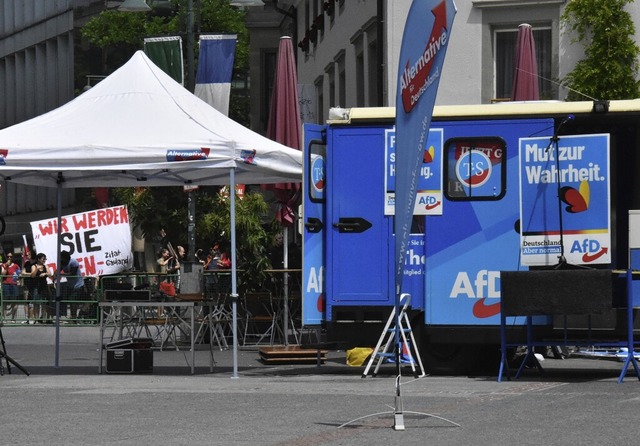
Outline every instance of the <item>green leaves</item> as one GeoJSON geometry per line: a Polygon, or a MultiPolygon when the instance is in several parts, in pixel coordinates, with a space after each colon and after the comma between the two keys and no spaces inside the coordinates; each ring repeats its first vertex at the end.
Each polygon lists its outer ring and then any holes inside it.
{"type": "Polygon", "coordinates": [[[640,83],[636,80],[638,72],[638,60],[640,49],[633,39],[635,32],[635,26],[629,14],[625,9],[625,5],[633,3],[633,0],[571,0],[567,5],[561,18],[568,32],[576,34],[571,43],[582,43],[585,48],[585,58],[576,64],[575,69],[565,77],[563,84],[571,89],[567,100],[584,100],[590,98],[608,100],[637,98],[640,94],[640,83]]]}
{"type": "MultiPolygon", "coordinates": [[[[180,245],[187,246],[187,204],[188,194],[180,187],[159,187],[155,188],[124,188],[114,189],[113,194],[117,201],[127,205],[132,224],[140,227],[147,240],[152,241],[158,238],[161,229],[165,230],[167,237],[174,246],[180,245]]],[[[274,233],[282,230],[279,226],[269,223],[269,207],[261,194],[248,192],[242,199],[237,198],[235,219],[236,235],[236,253],[239,272],[239,286],[246,290],[260,290],[266,278],[264,270],[271,267],[266,250],[272,242],[274,233]]],[[[196,246],[206,251],[215,243],[219,243],[227,253],[230,249],[231,220],[230,213],[230,201],[227,194],[219,192],[220,187],[202,187],[192,193],[196,201],[196,246]]]]}

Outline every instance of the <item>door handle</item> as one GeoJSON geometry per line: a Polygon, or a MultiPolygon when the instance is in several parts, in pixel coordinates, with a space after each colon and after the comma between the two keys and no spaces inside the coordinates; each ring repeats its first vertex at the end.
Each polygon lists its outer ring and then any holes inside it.
{"type": "Polygon", "coordinates": [[[320,232],[323,228],[324,226],[321,220],[320,219],[311,217],[307,219],[307,221],[304,225],[308,232],[312,233],[316,233],[320,232]]]}
{"type": "Polygon", "coordinates": [[[341,217],[338,222],[333,224],[333,227],[337,228],[340,233],[361,233],[367,230],[372,227],[371,223],[365,219],[360,217],[341,217]]]}

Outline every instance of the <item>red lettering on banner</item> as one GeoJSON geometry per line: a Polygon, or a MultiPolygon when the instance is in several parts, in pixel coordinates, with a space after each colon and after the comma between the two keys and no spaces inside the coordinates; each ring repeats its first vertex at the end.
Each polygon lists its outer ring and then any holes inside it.
{"type": "Polygon", "coordinates": [[[89,257],[79,258],[78,261],[85,276],[93,276],[97,275],[97,271],[95,259],[93,255],[89,257]]]}
{"type": "MultiPolygon", "coordinates": [[[[45,224],[40,223],[38,226],[41,235],[45,236],[48,235],[52,235],[57,233],[57,219],[51,220],[45,224]]],[[[61,221],[62,232],[68,232],[68,230],[66,218],[62,218],[61,221]]]]}
{"type": "Polygon", "coordinates": [[[74,225],[76,231],[104,226],[115,225],[129,222],[127,210],[125,206],[114,208],[109,208],[92,211],[72,216],[74,225]]]}

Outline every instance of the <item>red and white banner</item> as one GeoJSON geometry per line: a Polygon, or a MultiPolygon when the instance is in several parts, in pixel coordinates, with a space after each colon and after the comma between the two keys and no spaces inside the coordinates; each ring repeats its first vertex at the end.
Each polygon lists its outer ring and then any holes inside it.
{"type": "MultiPolygon", "coordinates": [[[[128,213],[126,206],[116,206],[61,217],[61,251],[67,251],[79,262],[83,276],[95,276],[113,274],[130,269],[133,264],[133,258],[131,246],[131,230],[128,213]]],[[[46,254],[48,267],[56,269],[58,220],[55,216],[54,218],[31,222],[32,231],[35,245],[37,252],[46,254]]]]}

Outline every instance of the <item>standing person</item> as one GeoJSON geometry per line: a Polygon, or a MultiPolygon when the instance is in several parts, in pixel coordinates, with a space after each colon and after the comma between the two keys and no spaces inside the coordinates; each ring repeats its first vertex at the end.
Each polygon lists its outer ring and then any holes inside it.
{"type": "MultiPolygon", "coordinates": [[[[168,299],[171,300],[175,297],[177,289],[172,276],[178,271],[179,271],[180,265],[179,261],[173,257],[168,248],[162,248],[160,252],[160,256],[157,260],[158,272],[160,273],[158,279],[158,290],[160,293],[160,297],[164,300],[168,299]]],[[[162,315],[164,311],[163,307],[158,307],[158,316],[162,315]]]]}
{"type": "Polygon", "coordinates": [[[226,255],[220,251],[219,244],[217,243],[212,247],[210,249],[206,260],[204,263],[204,270],[210,272],[209,274],[205,274],[205,292],[211,299],[217,292],[215,291],[220,291],[221,287],[218,287],[220,278],[218,273],[213,272],[222,269],[227,269],[231,266],[230,261],[226,255]]]}
{"type": "Polygon", "coordinates": [[[178,246],[178,251],[176,254],[177,258],[171,255],[169,249],[165,248],[161,249],[159,257],[156,262],[158,266],[158,272],[165,277],[162,278],[163,280],[171,283],[175,283],[175,287],[179,289],[179,277],[181,265],[180,261],[185,257],[185,251],[182,246],[178,246]]]}
{"type": "Polygon", "coordinates": [[[170,268],[174,275],[174,281],[177,294],[180,292],[181,278],[181,268],[184,261],[185,256],[186,252],[183,246],[178,245],[176,251],[177,257],[174,262],[171,262],[170,268]]]}
{"type": "Polygon", "coordinates": [[[169,263],[172,258],[170,253],[167,248],[162,248],[159,257],[156,262],[158,267],[158,272],[164,275],[168,274],[169,263]]]}
{"type": "Polygon", "coordinates": [[[23,284],[23,295],[25,302],[25,313],[30,319],[37,320],[40,316],[40,305],[36,303],[36,298],[35,279],[33,278],[32,271],[36,266],[37,262],[36,257],[34,253],[29,253],[28,257],[24,259],[22,273],[21,271],[21,276],[23,284]]]}
{"type": "MultiPolygon", "coordinates": [[[[19,293],[18,278],[21,270],[19,265],[13,262],[13,253],[7,253],[6,256],[7,257],[6,262],[2,264],[0,274],[3,278],[2,283],[3,300],[14,301],[19,298],[19,293]]],[[[17,309],[17,305],[15,302],[8,305],[6,316],[10,315],[12,319],[15,319],[17,309]]]]}
{"type": "Polygon", "coordinates": [[[68,251],[62,251],[60,254],[60,269],[61,279],[60,283],[61,287],[61,295],[62,299],[61,303],[61,316],[66,315],[66,305],[62,304],[63,301],[69,301],[70,319],[76,319],[78,305],[75,301],[81,300],[84,288],[84,280],[81,273],[79,263],[76,259],[72,258],[68,251]],[[66,279],[63,282],[62,278],[66,279]]]}
{"type": "Polygon", "coordinates": [[[32,299],[42,302],[41,307],[41,322],[46,323],[52,319],[53,311],[53,294],[49,284],[52,277],[52,275],[49,269],[45,263],[47,259],[46,255],[43,253],[38,253],[35,258],[35,265],[31,267],[30,274],[33,281],[32,299]]]}

